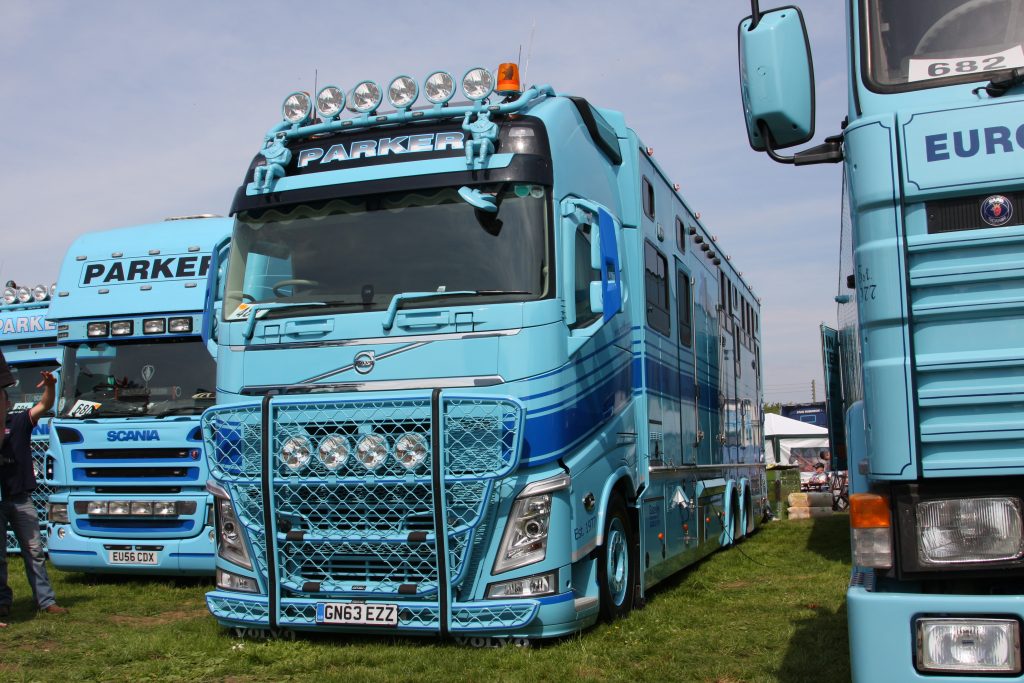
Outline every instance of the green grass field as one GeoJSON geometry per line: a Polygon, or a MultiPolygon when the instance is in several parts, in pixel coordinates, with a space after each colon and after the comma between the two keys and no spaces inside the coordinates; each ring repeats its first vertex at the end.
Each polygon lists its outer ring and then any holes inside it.
{"type": "Polygon", "coordinates": [[[602,624],[578,636],[530,648],[475,649],[429,639],[387,639],[300,635],[295,642],[240,640],[218,626],[206,611],[203,597],[209,582],[93,577],[50,570],[60,604],[72,610],[68,616],[35,616],[20,558],[13,558],[9,566],[16,598],[8,629],[0,629],[0,681],[17,681],[251,681],[348,680],[359,681],[696,681],[722,683],[738,681],[847,681],[849,672],[844,594],[849,572],[847,516],[838,515],[813,521],[774,522],[736,548],[716,554],[653,590],[644,609],[615,624],[602,624]]]}

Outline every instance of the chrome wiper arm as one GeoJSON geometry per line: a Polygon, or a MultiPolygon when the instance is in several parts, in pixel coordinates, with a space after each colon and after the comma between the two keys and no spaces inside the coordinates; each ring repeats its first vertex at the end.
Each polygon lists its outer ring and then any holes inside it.
{"type": "Polygon", "coordinates": [[[455,290],[451,291],[415,292],[401,293],[394,295],[386,311],[383,328],[386,332],[392,329],[400,303],[407,300],[435,298],[442,298],[450,296],[489,296],[519,294],[529,294],[533,293],[525,290],[455,290]]]}
{"type": "Polygon", "coordinates": [[[251,340],[254,332],[256,321],[260,314],[271,310],[297,307],[316,306],[326,306],[323,302],[310,301],[312,302],[277,302],[257,303],[250,306],[251,311],[245,331],[244,336],[246,340],[251,340]]]}

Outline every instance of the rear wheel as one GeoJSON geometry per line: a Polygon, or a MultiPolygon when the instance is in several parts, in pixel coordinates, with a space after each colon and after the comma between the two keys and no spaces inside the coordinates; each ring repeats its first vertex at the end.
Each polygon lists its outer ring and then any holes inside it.
{"type": "Polygon", "coordinates": [[[601,614],[603,618],[610,621],[625,616],[634,604],[637,579],[637,553],[635,536],[624,501],[620,497],[616,497],[610,502],[604,528],[604,543],[601,547],[598,560],[598,576],[601,614]]]}

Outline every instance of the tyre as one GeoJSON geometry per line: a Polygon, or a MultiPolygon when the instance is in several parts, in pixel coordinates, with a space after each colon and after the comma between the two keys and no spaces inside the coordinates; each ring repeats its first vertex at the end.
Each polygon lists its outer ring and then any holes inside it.
{"type": "Polygon", "coordinates": [[[625,616],[634,605],[636,588],[638,580],[638,552],[634,530],[625,503],[620,496],[616,496],[610,502],[604,525],[604,542],[600,549],[598,560],[598,575],[601,615],[604,620],[611,621],[625,616]]]}

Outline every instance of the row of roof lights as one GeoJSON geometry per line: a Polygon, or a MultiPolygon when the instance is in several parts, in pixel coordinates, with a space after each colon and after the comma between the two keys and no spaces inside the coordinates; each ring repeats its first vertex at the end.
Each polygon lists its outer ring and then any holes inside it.
{"type": "MultiPolygon", "coordinates": [[[[160,318],[149,318],[143,320],[143,335],[162,334],[168,331],[172,333],[191,333],[193,329],[193,322],[191,317],[176,317],[168,319],[160,318]]],[[[90,322],[87,326],[87,337],[128,336],[134,334],[134,320],[119,320],[110,322],[90,322]]]]}
{"type": "MultiPolygon", "coordinates": [[[[347,93],[336,85],[328,85],[318,91],[315,100],[315,110],[325,121],[332,120],[339,116],[345,107],[356,113],[370,114],[376,111],[381,104],[385,92],[375,81],[365,80],[360,82],[347,93]]],[[[518,66],[509,63],[499,66],[500,77],[495,90],[495,77],[488,69],[477,67],[467,71],[462,80],[462,90],[468,100],[475,102],[483,101],[496,90],[500,95],[520,92],[518,66]]],[[[437,71],[430,74],[423,82],[423,93],[426,99],[435,106],[443,106],[454,96],[456,88],[453,76],[446,71],[437,71]]],[[[416,101],[420,92],[417,82],[409,76],[401,75],[391,80],[387,88],[387,100],[395,109],[403,111],[409,109],[416,101]]],[[[304,124],[312,118],[314,103],[309,93],[300,91],[290,94],[285,100],[282,107],[283,119],[292,124],[304,124]]]]}
{"type": "Polygon", "coordinates": [[[48,300],[53,297],[56,291],[56,287],[55,283],[48,287],[44,284],[40,284],[30,288],[26,286],[17,286],[14,282],[10,282],[3,288],[2,300],[4,304],[9,305],[20,303],[43,302],[48,300]]]}

